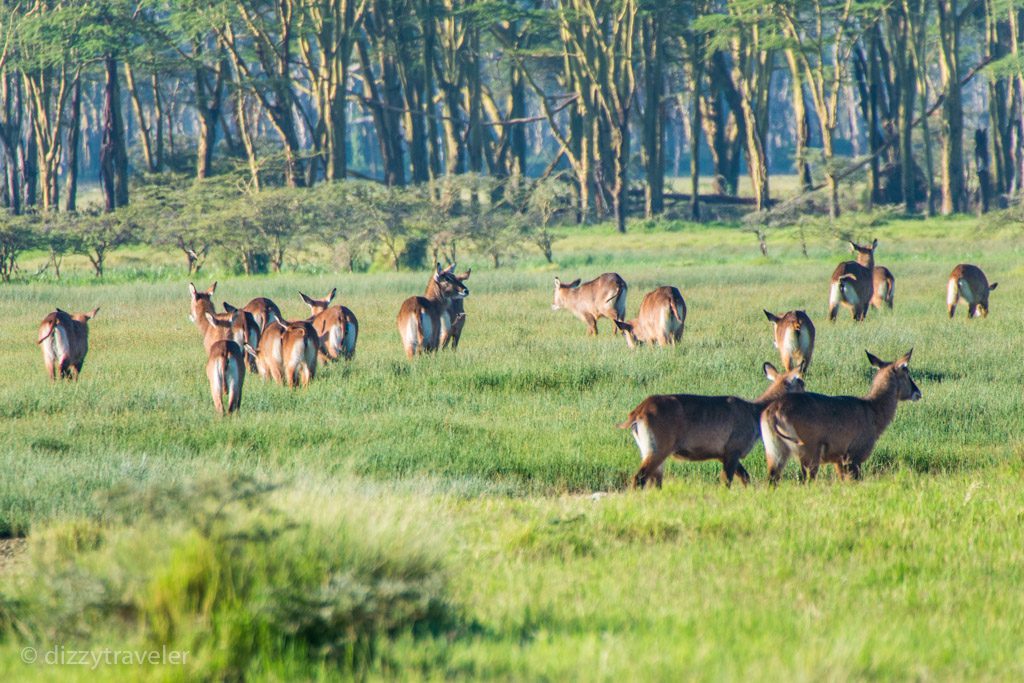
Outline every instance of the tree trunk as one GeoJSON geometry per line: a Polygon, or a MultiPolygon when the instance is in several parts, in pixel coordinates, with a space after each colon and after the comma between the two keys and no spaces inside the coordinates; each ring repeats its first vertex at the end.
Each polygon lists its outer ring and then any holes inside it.
{"type": "Polygon", "coordinates": [[[128,203],[127,153],[125,147],[124,127],[121,112],[117,59],[109,54],[105,60],[106,78],[104,92],[103,133],[100,154],[100,175],[106,211],[110,212],[128,203]]]}
{"type": "Polygon", "coordinates": [[[958,4],[956,0],[938,0],[940,33],[939,60],[944,90],[942,126],[943,131],[942,168],[942,210],[944,214],[958,213],[966,210],[966,198],[964,178],[962,92],[959,73],[959,41],[958,4]]]}
{"type": "Polygon", "coordinates": [[[81,131],[81,102],[82,96],[81,77],[75,79],[70,107],[70,118],[68,124],[67,157],[67,165],[66,184],[67,190],[65,206],[65,210],[69,212],[76,212],[81,131]]]}
{"type": "Polygon", "coordinates": [[[151,135],[151,125],[147,123],[146,116],[141,97],[134,75],[134,71],[129,62],[125,62],[125,76],[131,98],[134,113],[138,122],[139,139],[142,147],[145,164],[148,172],[153,173],[157,170],[151,135]]]}
{"type": "Polygon", "coordinates": [[[664,154],[665,138],[665,112],[663,103],[665,84],[663,69],[664,59],[663,55],[662,36],[657,14],[651,14],[644,18],[642,32],[644,63],[644,85],[645,103],[643,117],[643,136],[644,160],[647,179],[645,190],[645,216],[651,217],[664,211],[664,186],[665,164],[664,154]]]}

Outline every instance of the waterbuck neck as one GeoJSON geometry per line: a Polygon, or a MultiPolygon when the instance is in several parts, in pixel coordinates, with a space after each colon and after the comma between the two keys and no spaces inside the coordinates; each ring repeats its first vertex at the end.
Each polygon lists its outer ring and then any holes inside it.
{"type": "Polygon", "coordinates": [[[872,384],[871,390],[865,398],[875,415],[876,426],[880,434],[894,419],[899,401],[897,380],[888,367],[879,371],[872,384]]]}

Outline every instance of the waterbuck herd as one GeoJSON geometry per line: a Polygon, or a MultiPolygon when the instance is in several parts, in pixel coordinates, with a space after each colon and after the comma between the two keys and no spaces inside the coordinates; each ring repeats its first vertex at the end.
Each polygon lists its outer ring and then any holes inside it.
{"type": "MultiPolygon", "coordinates": [[[[641,488],[651,481],[661,487],[665,462],[670,456],[687,461],[720,460],[722,481],[729,486],[736,476],[746,485],[750,478],[741,462],[761,437],[764,441],[769,482],[776,485],[789,458],[799,460],[801,481],[814,480],[821,464],[832,464],[842,479],[856,479],[880,436],[894,418],[899,401],[921,399],[921,393],[910,374],[911,351],[889,363],[867,352],[868,361],[877,371],[869,392],[864,397],[832,396],[805,392],[803,377],[812,362],[816,329],[805,311],[796,310],[777,315],[765,310],[781,360],[781,371],[768,362],[762,368],[771,385],[752,402],[734,396],[654,395],[643,400],[618,427],[630,430],[640,451],[641,464],[632,481],[641,488]]],[[[315,377],[319,363],[354,359],[359,330],[357,318],[346,306],[332,304],[336,289],[320,300],[298,293],[311,312],[307,319],[286,320],[273,300],[258,297],[239,309],[223,301],[224,312],[217,313],[212,300],[217,282],[202,292],[190,282],[190,318],[200,332],[207,355],[206,371],[215,408],[221,414],[238,411],[247,369],[282,385],[306,387],[315,377]]],[[[679,289],[664,285],[646,294],[635,319],[625,320],[628,285],[617,273],[606,273],[588,282],[554,280],[553,310],[567,309],[587,325],[588,333],[596,336],[599,318],[611,319],[615,335],[621,331],[630,349],[642,344],[674,347],[683,337],[687,308],[679,289]]],[[[407,358],[449,347],[456,350],[466,318],[464,307],[470,270],[457,275],[454,264],[444,269],[436,265],[423,296],[411,296],[401,304],[396,323],[407,358]]],[[[857,259],[839,264],[831,277],[828,316],[834,322],[841,306],[850,307],[854,321],[864,321],[870,306],[894,308],[895,279],[888,269],[874,264],[875,239],[869,247],[850,242],[857,259]]],[[[43,319],[37,338],[50,379],[78,379],[88,350],[88,323],[100,309],[73,315],[58,308],[43,319]]],[[[960,264],[950,273],[947,290],[947,312],[951,319],[960,300],[968,306],[968,317],[987,317],[990,292],[997,288],[976,265],[960,264]]]]}

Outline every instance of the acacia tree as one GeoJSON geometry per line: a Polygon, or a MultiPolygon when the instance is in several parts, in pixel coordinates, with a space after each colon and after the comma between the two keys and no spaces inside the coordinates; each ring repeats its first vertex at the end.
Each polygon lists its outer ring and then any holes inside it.
{"type": "Polygon", "coordinates": [[[828,187],[830,216],[834,218],[839,215],[838,172],[834,149],[840,99],[853,51],[862,35],[872,24],[873,20],[884,7],[883,3],[869,0],[794,0],[776,4],[783,31],[792,44],[787,50],[790,58],[801,67],[820,126],[825,167],[824,171],[828,187]]]}

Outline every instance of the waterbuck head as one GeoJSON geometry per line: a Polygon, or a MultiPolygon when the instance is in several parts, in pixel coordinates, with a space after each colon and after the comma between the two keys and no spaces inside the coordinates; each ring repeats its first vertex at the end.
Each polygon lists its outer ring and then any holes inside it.
{"type": "Polygon", "coordinates": [[[314,299],[301,292],[298,293],[302,299],[310,308],[311,315],[316,315],[328,309],[336,294],[336,288],[333,288],[323,299],[314,299]]]}
{"type": "Polygon", "coordinates": [[[989,310],[989,293],[997,288],[998,282],[993,282],[988,287],[987,291],[985,291],[975,306],[972,316],[984,318],[987,317],[989,310]]]}
{"type": "Polygon", "coordinates": [[[205,292],[200,292],[191,281],[189,284],[190,298],[190,309],[189,320],[194,323],[199,322],[207,312],[214,313],[214,307],[212,303],[212,296],[215,291],[218,283],[214,282],[205,292]]]}
{"type": "Polygon", "coordinates": [[[614,320],[614,324],[622,331],[628,347],[633,350],[643,343],[636,337],[634,326],[635,328],[634,322],[614,320]]]}
{"type": "Polygon", "coordinates": [[[788,393],[802,393],[806,390],[803,378],[807,363],[802,363],[798,368],[785,372],[780,372],[773,364],[766,362],[763,366],[763,371],[766,377],[771,383],[761,400],[776,398],[788,393]]]}
{"type": "Polygon", "coordinates": [[[874,382],[872,387],[883,387],[895,382],[897,397],[899,401],[907,400],[916,401],[922,398],[921,392],[912,378],[909,371],[909,365],[913,349],[912,349],[896,361],[886,362],[866,351],[867,358],[872,366],[878,369],[874,382]]]}
{"type": "Polygon", "coordinates": [[[850,240],[851,249],[856,255],[856,261],[861,265],[870,268],[874,266],[874,252],[879,241],[875,238],[870,246],[858,245],[850,240]]]}
{"type": "Polygon", "coordinates": [[[563,296],[566,291],[573,290],[579,287],[581,283],[581,279],[578,278],[570,283],[563,283],[558,277],[554,277],[554,297],[552,306],[552,310],[560,310],[563,306],[563,296]]]}
{"type": "Polygon", "coordinates": [[[449,269],[442,269],[440,264],[435,264],[435,272],[432,278],[431,287],[443,298],[448,300],[455,299],[462,299],[469,296],[469,290],[457,276],[451,271],[454,267],[454,263],[449,269]]]}

